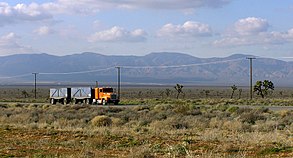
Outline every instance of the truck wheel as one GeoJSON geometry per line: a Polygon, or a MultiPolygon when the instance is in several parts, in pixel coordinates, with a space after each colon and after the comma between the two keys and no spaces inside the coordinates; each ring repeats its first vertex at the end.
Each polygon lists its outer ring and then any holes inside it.
{"type": "Polygon", "coordinates": [[[50,101],[52,105],[56,104],[55,98],[54,100],[52,97],[50,101]]]}
{"type": "Polygon", "coordinates": [[[102,101],[102,105],[106,105],[106,100],[104,98],[102,101]]]}
{"type": "Polygon", "coordinates": [[[120,102],[116,101],[115,100],[114,105],[118,105],[118,103],[120,102]]]}

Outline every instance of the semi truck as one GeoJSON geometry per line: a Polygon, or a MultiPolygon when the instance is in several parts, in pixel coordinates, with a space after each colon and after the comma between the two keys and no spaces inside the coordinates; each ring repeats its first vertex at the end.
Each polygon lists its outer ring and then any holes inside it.
{"type": "Polygon", "coordinates": [[[71,103],[76,104],[80,103],[91,104],[100,104],[105,105],[111,103],[117,105],[120,101],[118,96],[115,92],[114,94],[114,89],[111,87],[104,87],[100,88],[98,87],[94,88],[90,87],[72,87],[68,88],[51,88],[50,91],[50,103],[53,104],[59,103],[64,104],[69,104],[71,103]]]}

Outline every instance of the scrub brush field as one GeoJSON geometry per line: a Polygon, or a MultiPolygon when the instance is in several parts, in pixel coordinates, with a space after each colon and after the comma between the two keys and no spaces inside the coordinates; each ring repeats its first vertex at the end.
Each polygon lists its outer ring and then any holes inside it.
{"type": "MultiPolygon", "coordinates": [[[[168,95],[166,88],[130,88],[124,90],[121,105],[115,106],[111,105],[107,106],[87,105],[83,104],[75,105],[51,105],[47,102],[46,89],[39,89],[38,100],[34,100],[30,94],[25,98],[19,89],[18,97],[10,96],[12,101],[0,102],[0,157],[7,157],[293,157],[293,111],[285,110],[271,111],[268,107],[272,105],[291,106],[293,100],[284,89],[282,95],[262,99],[258,98],[251,100],[244,98],[230,98],[230,89],[209,89],[210,93],[206,96],[202,89],[185,88],[185,96],[180,95],[178,100],[174,90],[168,95]],[[217,97],[217,91],[222,95],[217,97]],[[26,101],[19,102],[20,98],[26,101]],[[251,107],[243,106],[241,105],[251,105],[251,107]],[[201,91],[203,96],[199,97],[201,91]],[[191,93],[187,93],[190,89],[191,93]]],[[[1,90],[2,101],[5,99],[1,90]]],[[[11,91],[18,91],[14,89],[5,89],[11,91]]],[[[25,89],[26,91],[31,92],[31,90],[25,89]]]]}

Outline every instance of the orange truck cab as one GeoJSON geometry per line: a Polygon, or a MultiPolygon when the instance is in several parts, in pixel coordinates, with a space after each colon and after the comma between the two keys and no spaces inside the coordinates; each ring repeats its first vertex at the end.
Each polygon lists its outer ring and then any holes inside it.
{"type": "Polygon", "coordinates": [[[116,106],[119,102],[119,99],[116,93],[115,94],[113,88],[109,87],[104,87],[102,88],[94,88],[93,91],[94,89],[94,94],[93,103],[102,104],[104,105],[108,103],[114,103],[116,106]]]}

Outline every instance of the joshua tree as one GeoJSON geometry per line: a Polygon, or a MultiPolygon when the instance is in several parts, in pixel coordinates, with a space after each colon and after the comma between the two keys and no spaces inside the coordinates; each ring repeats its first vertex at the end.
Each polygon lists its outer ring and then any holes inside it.
{"type": "Polygon", "coordinates": [[[138,97],[141,98],[142,96],[142,91],[139,91],[138,93],[138,97]]]}
{"type": "Polygon", "coordinates": [[[262,99],[263,98],[267,95],[268,95],[268,94],[270,90],[274,90],[274,86],[273,82],[268,80],[263,80],[265,81],[257,81],[255,85],[254,86],[254,92],[257,92],[257,95],[261,95],[262,99]]]}
{"type": "Polygon", "coordinates": [[[204,90],[205,96],[208,97],[210,93],[210,90],[204,90]]]}
{"type": "Polygon", "coordinates": [[[237,89],[237,87],[238,86],[235,85],[231,86],[232,91],[231,98],[232,99],[234,95],[234,93],[237,89]]]}
{"type": "Polygon", "coordinates": [[[174,85],[174,87],[177,92],[177,97],[176,97],[178,100],[180,93],[183,93],[184,94],[182,90],[183,89],[183,85],[178,84],[177,83],[175,87],[174,85]]]}
{"type": "Polygon", "coordinates": [[[243,89],[238,89],[239,93],[239,100],[241,98],[242,90],[243,89]]]}
{"type": "Polygon", "coordinates": [[[171,91],[171,90],[167,88],[165,91],[165,93],[168,99],[169,95],[170,97],[171,91]]]}
{"type": "Polygon", "coordinates": [[[25,99],[26,98],[29,96],[29,95],[27,91],[24,90],[21,92],[25,99]]]}
{"type": "Polygon", "coordinates": [[[282,96],[283,95],[283,91],[281,91],[278,93],[282,96]]]}

